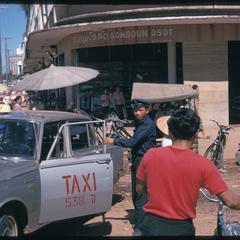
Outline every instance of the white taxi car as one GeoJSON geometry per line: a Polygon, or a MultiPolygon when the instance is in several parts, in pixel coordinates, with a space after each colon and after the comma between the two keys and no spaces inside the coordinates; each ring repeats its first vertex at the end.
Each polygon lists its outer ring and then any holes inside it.
{"type": "Polygon", "coordinates": [[[104,120],[92,121],[86,115],[63,112],[51,111],[31,111],[27,112],[13,112],[0,114],[0,187],[1,191],[0,198],[0,236],[17,236],[21,234],[31,232],[48,223],[59,220],[106,212],[111,209],[113,185],[113,179],[118,180],[118,176],[123,166],[123,153],[122,149],[116,146],[110,146],[102,145],[97,136],[94,124],[103,124],[104,120]]]}

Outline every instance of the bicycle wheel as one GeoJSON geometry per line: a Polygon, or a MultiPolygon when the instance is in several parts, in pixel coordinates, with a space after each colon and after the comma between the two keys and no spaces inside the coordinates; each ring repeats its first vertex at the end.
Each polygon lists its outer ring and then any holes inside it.
{"type": "Polygon", "coordinates": [[[223,147],[225,147],[227,138],[226,139],[226,135],[223,135],[222,139],[222,143],[223,147]]]}
{"type": "Polygon", "coordinates": [[[224,148],[222,143],[217,146],[217,150],[215,154],[215,165],[218,167],[216,168],[220,168],[223,167],[224,153],[224,148]]]}
{"type": "Polygon", "coordinates": [[[221,144],[214,144],[214,143],[210,145],[207,149],[204,154],[204,158],[205,157],[212,161],[214,165],[218,168],[220,168],[222,166],[223,160],[223,145],[221,144]]]}

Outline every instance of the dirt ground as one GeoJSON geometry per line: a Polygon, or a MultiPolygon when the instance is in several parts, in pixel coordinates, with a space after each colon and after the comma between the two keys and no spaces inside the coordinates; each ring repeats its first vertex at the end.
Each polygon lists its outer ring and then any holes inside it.
{"type": "MultiPolygon", "coordinates": [[[[130,183],[131,179],[129,174],[126,170],[125,173],[120,179],[114,189],[114,204],[111,211],[107,212],[105,218],[106,222],[108,223],[110,228],[107,232],[103,233],[103,235],[110,236],[131,236],[133,231],[132,232],[133,211],[133,207],[131,199],[131,194],[130,183]]],[[[210,202],[201,195],[197,205],[197,216],[194,222],[196,229],[196,236],[209,236],[213,235],[216,224],[216,218],[217,204],[210,202]]],[[[221,173],[224,178],[228,184],[229,188],[235,192],[240,193],[240,174],[239,167],[234,163],[234,159],[225,160],[225,165],[226,173],[221,173]]],[[[235,220],[240,219],[240,211],[233,210],[227,209],[227,215],[230,220],[235,220]]],[[[99,216],[87,222],[84,226],[93,226],[102,222],[102,218],[103,217],[99,216]]]]}

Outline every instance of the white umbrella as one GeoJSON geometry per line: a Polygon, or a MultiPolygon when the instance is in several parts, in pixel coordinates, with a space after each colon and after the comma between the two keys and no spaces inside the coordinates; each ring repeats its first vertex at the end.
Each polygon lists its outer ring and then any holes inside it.
{"type": "Polygon", "coordinates": [[[146,101],[150,103],[157,103],[182,100],[188,98],[193,98],[195,97],[199,94],[196,90],[192,89],[192,86],[187,84],[172,84],[150,83],[143,83],[135,82],[133,83],[132,94],[131,99],[136,99],[146,101]]]}
{"type": "Polygon", "coordinates": [[[88,68],[68,66],[50,66],[49,68],[41,70],[30,75],[25,77],[20,83],[16,84],[13,88],[15,90],[33,90],[37,91],[42,90],[57,89],[74,85],[85,82],[94,78],[98,76],[99,72],[95,70],[88,68]]]}

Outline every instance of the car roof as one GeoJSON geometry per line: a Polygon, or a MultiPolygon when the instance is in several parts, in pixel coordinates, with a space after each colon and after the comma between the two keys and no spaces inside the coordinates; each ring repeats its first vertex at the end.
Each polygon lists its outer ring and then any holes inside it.
{"type": "Polygon", "coordinates": [[[64,120],[90,120],[90,117],[86,114],[78,114],[69,112],[57,111],[37,110],[35,111],[26,111],[16,112],[0,113],[0,119],[6,119],[19,120],[23,120],[30,121],[28,120],[36,121],[40,121],[45,123],[50,122],[52,122],[64,120]]]}

